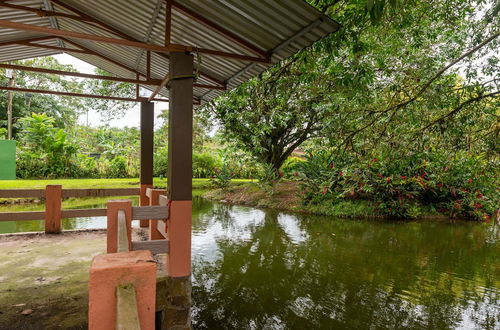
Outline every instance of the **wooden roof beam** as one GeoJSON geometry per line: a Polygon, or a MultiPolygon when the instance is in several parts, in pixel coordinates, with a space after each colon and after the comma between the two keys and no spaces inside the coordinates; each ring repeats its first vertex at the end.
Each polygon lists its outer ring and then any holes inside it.
{"type": "Polygon", "coordinates": [[[48,45],[40,44],[29,42],[19,42],[16,44],[22,45],[39,48],[42,48],[56,50],[58,51],[70,53],[71,52],[76,53],[91,54],[87,51],[78,49],[74,49],[62,47],[48,45]]]}
{"type": "Polygon", "coordinates": [[[170,44],[166,46],[162,46],[128,40],[112,38],[107,37],[71,31],[49,28],[35,25],[9,21],[0,19],[0,27],[17,30],[31,31],[58,37],[66,37],[105,43],[154,51],[162,53],[181,52],[191,52],[196,51],[202,53],[252,62],[269,63],[270,60],[261,58],[237,54],[222,51],[200,48],[189,46],[174,44],[170,44]]]}
{"type": "MultiPolygon", "coordinates": [[[[78,9],[59,0],[51,0],[51,2],[64,8],[71,11],[76,14],[89,19],[92,19],[95,23],[112,32],[116,35],[132,41],[139,41],[139,40],[113,27],[108,24],[101,21],[95,18],[94,18],[78,9]]],[[[199,71],[200,76],[202,76],[222,86],[226,86],[225,82],[202,70],[199,71]]],[[[168,54],[162,53],[157,53],[161,56],[168,60],[169,58],[168,54]]]]}
{"type": "Polygon", "coordinates": [[[62,40],[67,43],[71,44],[82,49],[90,52],[90,54],[96,56],[122,68],[140,76],[145,77],[145,75],[134,69],[129,67],[128,66],[124,64],[109,58],[103,55],[84,46],[78,43],[73,41],[66,38],[59,38],[62,40]]]}
{"type": "Polygon", "coordinates": [[[77,72],[71,72],[51,69],[23,66],[10,64],[0,63],[0,68],[12,69],[14,70],[36,72],[51,74],[76,77],[83,78],[105,80],[118,82],[122,82],[135,84],[148,85],[158,86],[160,84],[160,80],[144,80],[132,79],[116,77],[100,75],[88,74],[77,72]]]}
{"type": "Polygon", "coordinates": [[[26,12],[31,12],[41,17],[46,17],[51,16],[62,17],[76,20],[81,21],[90,21],[80,16],[52,11],[41,9],[12,4],[5,2],[0,2],[0,7],[8,8],[26,12]]]}
{"type": "Polygon", "coordinates": [[[45,37],[40,37],[25,39],[12,40],[10,41],[0,42],[0,47],[12,45],[27,42],[34,42],[47,40],[54,39],[54,37],[50,36],[43,36],[45,37]]]}
{"type": "MultiPolygon", "coordinates": [[[[64,96],[78,97],[91,98],[112,100],[134,102],[140,102],[144,100],[144,98],[130,98],[122,97],[108,96],[92,94],[79,93],[63,92],[47,90],[36,89],[22,88],[16,87],[0,86],[0,90],[5,90],[19,92],[45,94],[64,96]]],[[[168,102],[168,99],[160,98],[156,98],[152,101],[164,102],[168,102]]]]}
{"type": "Polygon", "coordinates": [[[164,53],[177,52],[191,52],[194,48],[188,46],[173,44],[166,46],[161,46],[128,40],[112,38],[84,33],[49,28],[35,25],[16,22],[0,19],[0,27],[17,30],[20,30],[36,32],[53,36],[64,37],[86,40],[111,44],[155,51],[164,53]]]}

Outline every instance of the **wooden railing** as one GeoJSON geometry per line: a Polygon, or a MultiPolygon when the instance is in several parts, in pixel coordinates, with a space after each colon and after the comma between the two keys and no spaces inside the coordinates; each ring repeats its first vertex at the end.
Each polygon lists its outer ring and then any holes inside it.
{"type": "MultiPolygon", "coordinates": [[[[61,218],[67,218],[88,217],[107,216],[106,208],[80,209],[68,209],[64,210],[61,206],[63,198],[76,197],[74,198],[91,197],[132,196],[140,194],[140,188],[119,188],[97,189],[62,189],[62,185],[49,185],[44,189],[22,189],[0,190],[0,198],[36,198],[45,199],[45,211],[0,212],[0,221],[17,221],[40,220],[45,220],[45,233],[57,233],[61,231],[61,218]]],[[[145,219],[151,219],[149,214],[144,217],[139,210],[138,218],[145,219]]]]}

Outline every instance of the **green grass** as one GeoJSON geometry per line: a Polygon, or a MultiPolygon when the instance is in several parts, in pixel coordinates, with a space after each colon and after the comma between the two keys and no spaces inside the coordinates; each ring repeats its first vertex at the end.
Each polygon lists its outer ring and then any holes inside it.
{"type": "MultiPolygon", "coordinates": [[[[46,185],[55,184],[61,184],[65,189],[74,188],[123,188],[138,187],[139,183],[139,178],[129,178],[125,179],[63,179],[41,180],[4,180],[0,181],[0,189],[44,189],[46,185]]],[[[88,208],[97,208],[104,207],[111,197],[87,197],[85,198],[71,198],[63,200],[62,205],[63,209],[88,208]]],[[[29,203],[0,205],[0,212],[38,211],[45,210],[44,202],[40,203],[29,203]]],[[[209,179],[193,179],[193,196],[201,196],[213,189],[209,179]]],[[[166,179],[154,178],[154,184],[155,188],[166,188],[166,179]]],[[[120,196],[119,199],[131,199],[135,205],[138,205],[138,196],[120,196]]],[[[243,179],[232,180],[231,185],[236,186],[251,181],[243,179]]]]}
{"type": "MultiPolygon", "coordinates": [[[[140,182],[138,178],[122,178],[118,179],[61,179],[39,180],[26,180],[22,179],[14,180],[0,180],[0,189],[43,189],[46,185],[59,184],[66,188],[123,188],[138,187],[140,182]]],[[[207,190],[211,188],[209,179],[193,179],[193,190],[198,189],[203,189],[207,190]]],[[[154,186],[157,188],[165,188],[167,183],[166,179],[154,178],[154,186]]],[[[251,180],[244,179],[236,179],[231,181],[234,186],[251,180]]]]}
{"type": "Polygon", "coordinates": [[[331,201],[327,201],[316,205],[310,205],[304,206],[308,213],[314,214],[331,216],[338,217],[361,218],[368,218],[373,217],[377,215],[376,210],[370,204],[368,201],[360,200],[348,200],[344,201],[341,201],[335,204],[331,201]]]}

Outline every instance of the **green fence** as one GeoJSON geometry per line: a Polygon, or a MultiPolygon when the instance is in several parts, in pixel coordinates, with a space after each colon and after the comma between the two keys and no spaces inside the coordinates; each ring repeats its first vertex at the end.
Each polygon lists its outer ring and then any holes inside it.
{"type": "Polygon", "coordinates": [[[11,180],[16,179],[16,141],[10,140],[0,140],[0,180],[11,180]]]}

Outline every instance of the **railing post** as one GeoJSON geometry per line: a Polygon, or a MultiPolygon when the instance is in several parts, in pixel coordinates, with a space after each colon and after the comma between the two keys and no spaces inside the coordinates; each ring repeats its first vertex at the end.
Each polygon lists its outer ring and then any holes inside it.
{"type": "MultiPolygon", "coordinates": [[[[165,237],[158,231],[157,226],[159,220],[157,219],[152,219],[149,221],[150,227],[150,232],[149,230],[150,235],[149,239],[152,240],[156,240],[165,239],[165,237]]],[[[167,190],[161,189],[152,189],[151,192],[150,202],[150,206],[160,205],[159,203],[159,199],[160,195],[165,195],[167,194],[167,190]]]]}
{"type": "Polygon", "coordinates": [[[156,289],[156,264],[153,259],[150,251],[142,251],[98,255],[93,259],[90,272],[89,287],[89,320],[88,329],[93,330],[126,329],[132,329],[151,330],[155,329],[156,289]]]}
{"type": "Polygon", "coordinates": [[[61,215],[62,193],[62,185],[47,185],[45,191],[45,233],[50,234],[56,234],[61,232],[61,215]]]}
{"type": "MultiPolygon", "coordinates": [[[[140,187],[140,206],[149,206],[150,204],[150,200],[148,196],[146,195],[147,189],[152,189],[154,185],[150,184],[141,184],[140,187]]],[[[149,227],[149,220],[140,220],[140,226],[141,228],[145,228],[149,227]]]]}
{"type": "Polygon", "coordinates": [[[128,250],[131,251],[131,233],[132,231],[131,227],[132,211],[132,202],[129,200],[116,200],[114,201],[109,201],[107,204],[107,253],[114,253],[118,252],[119,232],[119,223],[118,219],[120,211],[124,211],[125,219],[126,234],[128,242],[128,250]]]}

